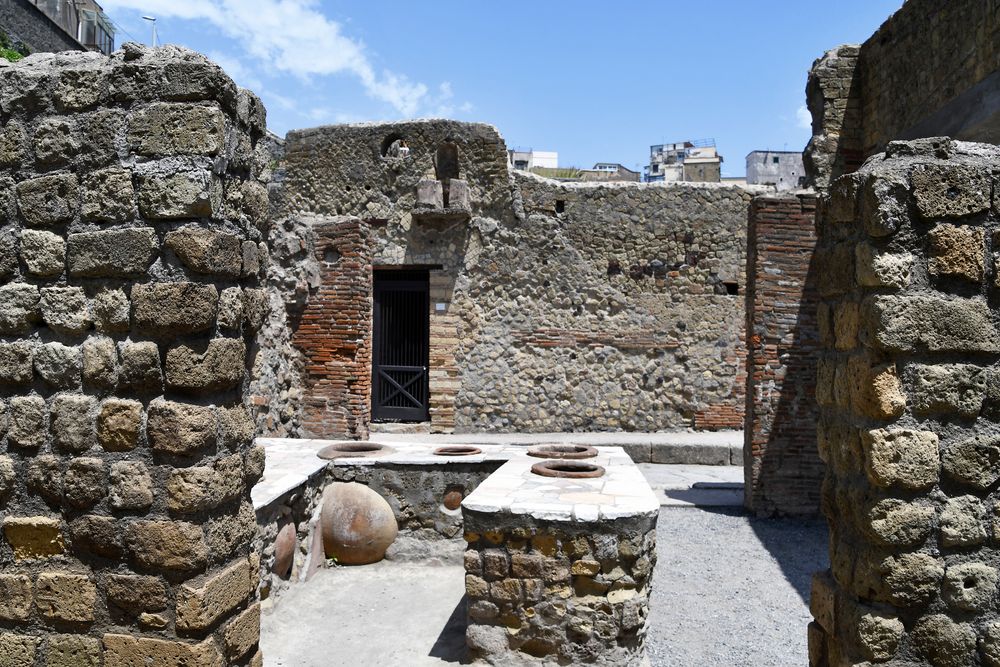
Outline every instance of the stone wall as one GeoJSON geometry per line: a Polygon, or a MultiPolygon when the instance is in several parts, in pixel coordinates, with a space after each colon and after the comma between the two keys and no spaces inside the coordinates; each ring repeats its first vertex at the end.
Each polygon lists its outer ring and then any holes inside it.
{"type": "Polygon", "coordinates": [[[1000,7],[994,0],[908,0],[864,44],[839,46],[815,62],[807,86],[807,102],[813,118],[813,137],[805,153],[807,169],[817,187],[825,188],[840,175],[855,171],[865,158],[882,150],[890,140],[942,136],[974,141],[1000,142],[1000,7]]]}
{"type": "Polygon", "coordinates": [[[513,519],[465,510],[465,538],[469,545],[465,555],[468,624],[466,636],[470,657],[501,665],[534,665],[543,660],[556,664],[620,666],[642,664],[653,572],[656,561],[656,517],[619,518],[599,524],[532,520],[523,516],[513,519]]]}
{"type": "Polygon", "coordinates": [[[860,661],[941,667],[1000,664],[997,486],[1000,473],[1000,407],[996,379],[1000,349],[997,307],[1000,208],[996,188],[1000,151],[995,146],[929,139],[893,143],[856,173],[839,179],[822,214],[816,268],[825,317],[819,320],[824,350],[818,364],[817,384],[819,452],[828,465],[822,501],[831,532],[831,570],[814,578],[811,605],[815,621],[809,628],[811,665],[856,664],[860,661]]]}
{"type": "Polygon", "coordinates": [[[803,162],[812,184],[823,191],[840,175],[854,171],[862,164],[864,157],[861,116],[860,83],[857,65],[860,48],[856,45],[843,45],[831,50],[815,61],[808,75],[806,90],[806,102],[812,117],[812,136],[803,154],[803,162]]]}
{"type": "Polygon", "coordinates": [[[96,54],[33,55],[15,64],[0,62],[0,212],[4,223],[0,235],[0,380],[3,418],[0,436],[0,662],[7,665],[261,664],[255,564],[250,545],[256,526],[249,495],[263,468],[263,450],[253,447],[253,426],[243,400],[256,333],[265,315],[265,294],[258,286],[267,224],[266,159],[258,149],[265,125],[263,105],[202,56],[174,47],[151,50],[128,44],[111,58],[96,54]]]}
{"type": "MultiPolygon", "coordinates": [[[[489,126],[443,121],[416,121],[403,123],[335,126],[288,134],[285,179],[281,186],[280,217],[317,228],[342,215],[360,218],[370,237],[370,265],[373,269],[406,265],[430,270],[430,427],[436,431],[658,430],[671,427],[740,428],[743,408],[743,286],[746,213],[752,193],[746,189],[719,185],[563,184],[529,175],[509,173],[503,139],[489,126]],[[458,172],[467,194],[467,204],[433,208],[434,187],[441,188],[436,153],[444,143],[458,146],[458,172]],[[391,147],[398,138],[406,141],[410,152],[402,157],[391,147]]],[[[344,342],[301,332],[304,321],[324,309],[329,321],[358,313],[361,319],[344,322],[345,331],[370,332],[368,311],[323,305],[320,294],[342,295],[361,285],[353,274],[328,272],[308,304],[294,339],[304,355],[327,365],[306,362],[306,406],[316,412],[304,421],[308,433],[326,436],[364,434],[370,389],[370,352],[341,354],[344,342]],[[343,398],[330,399],[318,391],[317,373],[346,373],[353,425],[324,410],[343,398]]],[[[356,294],[358,308],[371,308],[369,295],[356,294]]],[[[361,336],[350,345],[371,345],[361,336]]]]}
{"type": "Polygon", "coordinates": [[[745,442],[746,507],[759,514],[812,514],[818,510],[823,465],[816,452],[815,359],[818,345],[816,276],[810,260],[816,244],[815,217],[817,199],[814,194],[756,197],[751,206],[748,235],[748,278],[747,297],[748,373],[745,442]]]}

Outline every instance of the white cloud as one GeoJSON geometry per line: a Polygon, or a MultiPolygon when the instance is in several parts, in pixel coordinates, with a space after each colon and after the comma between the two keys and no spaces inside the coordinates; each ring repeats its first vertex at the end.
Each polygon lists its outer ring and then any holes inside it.
{"type": "Polygon", "coordinates": [[[800,105],[796,111],[796,116],[797,126],[802,129],[811,129],[812,125],[812,118],[811,114],[805,105],[800,105]]]}
{"type": "MultiPolygon", "coordinates": [[[[412,81],[404,75],[385,70],[378,71],[369,58],[364,44],[343,34],[341,25],[323,15],[316,0],[102,0],[103,9],[110,12],[121,9],[138,11],[159,17],[209,22],[223,34],[239,42],[243,49],[267,68],[302,78],[346,73],[356,77],[370,96],[389,104],[402,115],[413,116],[420,109],[440,102],[428,99],[428,87],[423,83],[412,81]]],[[[238,79],[240,68],[231,57],[220,63],[238,79]]],[[[452,96],[450,83],[439,86],[439,92],[452,96]]]]}

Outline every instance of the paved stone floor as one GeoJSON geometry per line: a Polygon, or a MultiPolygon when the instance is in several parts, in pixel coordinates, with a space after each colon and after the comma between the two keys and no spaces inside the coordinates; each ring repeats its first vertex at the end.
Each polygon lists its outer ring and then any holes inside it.
{"type": "MultiPolygon", "coordinates": [[[[827,567],[825,524],[817,520],[751,519],[737,506],[718,506],[721,501],[738,504],[739,489],[693,489],[692,485],[733,485],[742,480],[742,468],[706,466],[641,466],[661,501],[658,531],[658,555],[648,654],[653,667],[725,666],[780,667],[807,664],[805,630],[809,617],[807,601],[811,572],[827,567]],[[715,498],[716,491],[726,491],[729,496],[715,498]],[[682,500],[673,497],[682,492],[689,492],[682,500]]],[[[457,663],[463,649],[463,571],[460,565],[431,565],[385,562],[371,566],[323,570],[306,585],[295,586],[282,597],[276,611],[264,615],[261,641],[267,667],[325,667],[336,664],[422,667],[457,663]]]]}

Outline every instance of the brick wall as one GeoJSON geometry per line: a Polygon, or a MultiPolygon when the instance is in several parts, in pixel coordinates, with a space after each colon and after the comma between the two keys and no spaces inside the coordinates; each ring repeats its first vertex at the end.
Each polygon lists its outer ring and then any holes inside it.
{"type": "Polygon", "coordinates": [[[816,243],[815,225],[816,195],[781,196],[760,196],[754,199],[749,214],[748,249],[746,418],[745,445],[747,507],[759,514],[810,514],[818,509],[823,466],[816,449],[815,364],[814,357],[818,344],[817,335],[815,278],[810,260],[816,243]]]}
{"type": "Polygon", "coordinates": [[[305,403],[302,416],[304,434],[308,437],[340,438],[367,438],[370,417],[371,365],[372,353],[372,272],[370,230],[368,224],[357,218],[330,218],[314,222],[315,256],[320,265],[321,287],[311,296],[291,340],[305,357],[305,403]]]}

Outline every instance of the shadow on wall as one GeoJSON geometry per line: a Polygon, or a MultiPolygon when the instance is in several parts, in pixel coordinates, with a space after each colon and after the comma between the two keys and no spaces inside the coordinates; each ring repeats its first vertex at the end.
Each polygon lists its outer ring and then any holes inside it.
{"type": "Polygon", "coordinates": [[[745,447],[746,507],[759,516],[784,515],[809,516],[818,513],[824,467],[817,450],[816,427],[817,407],[815,402],[816,358],[819,343],[817,275],[814,252],[816,243],[815,222],[817,195],[811,194],[756,197],[751,206],[748,239],[748,289],[747,294],[748,370],[745,447]]]}

